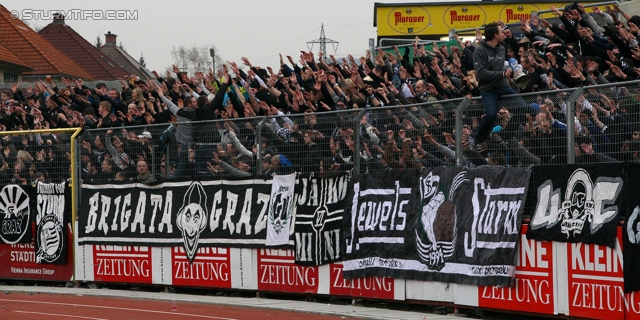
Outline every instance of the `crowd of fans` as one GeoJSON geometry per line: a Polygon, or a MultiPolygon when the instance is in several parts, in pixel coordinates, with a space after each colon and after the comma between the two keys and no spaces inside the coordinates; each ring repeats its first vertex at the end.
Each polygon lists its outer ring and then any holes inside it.
{"type": "MultiPolygon", "coordinates": [[[[512,106],[504,99],[486,152],[472,149],[476,127],[483,115],[472,55],[483,34],[478,30],[475,41],[458,41],[458,45],[427,50],[417,38],[411,50],[394,48],[393,52],[367,52],[364,57],[341,59],[302,52],[299,61],[281,55],[278,69],[256,67],[246,58],[241,58],[243,67],[231,61],[215,72],[211,70],[188,75],[177,68],[163,76],[154,71],[157,80],[122,77],[119,88],[109,88],[101,82],[91,89],[80,79],[63,79],[60,84],[48,79],[22,89],[18,83],[1,92],[0,130],[21,130],[81,127],[92,129],[82,135],[81,148],[82,180],[94,182],[133,180],[150,183],[167,174],[174,178],[256,175],[259,165],[263,174],[280,174],[292,172],[311,172],[324,176],[351,170],[359,157],[360,171],[389,170],[450,165],[455,163],[454,107],[461,101],[452,99],[468,97],[473,102],[464,114],[463,138],[464,162],[467,166],[548,164],[566,163],[567,121],[575,121],[576,162],[636,161],[640,156],[640,92],[637,85],[590,89],[594,85],[629,81],[638,79],[640,62],[640,17],[626,15],[617,5],[602,12],[595,7],[590,13],[579,4],[560,9],[550,7],[561,22],[554,24],[535,18],[521,21],[521,38],[517,39],[512,30],[504,26],[506,58],[516,58],[532,80],[524,87],[516,89],[522,93],[537,92],[526,99],[528,106],[512,106]],[[554,90],[581,87],[588,88],[575,105],[575,119],[567,119],[567,94],[554,90]],[[363,108],[366,113],[358,125],[353,120],[363,108]],[[594,21],[595,14],[605,22],[603,27],[594,21]],[[625,18],[626,24],[618,20],[618,14],[625,18]]],[[[70,156],[64,147],[69,141],[67,136],[44,133],[5,137],[0,142],[2,149],[2,178],[5,183],[64,179],[68,173],[70,156]]]]}

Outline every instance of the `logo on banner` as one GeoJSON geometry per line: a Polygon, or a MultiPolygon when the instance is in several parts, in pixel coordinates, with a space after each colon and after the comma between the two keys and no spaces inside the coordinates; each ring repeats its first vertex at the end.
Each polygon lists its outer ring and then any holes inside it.
{"type": "Polygon", "coordinates": [[[446,195],[447,191],[443,183],[440,182],[440,176],[434,175],[430,172],[427,177],[420,178],[420,187],[422,198],[421,209],[421,216],[418,222],[419,227],[416,230],[416,240],[419,259],[431,270],[441,270],[445,265],[445,259],[451,257],[453,253],[456,241],[456,217],[455,213],[456,207],[452,201],[454,193],[463,182],[470,182],[465,178],[466,172],[459,173],[454,179],[453,186],[449,192],[449,196],[446,195]]]}
{"type": "Polygon", "coordinates": [[[289,190],[292,186],[285,186],[281,185],[272,195],[273,199],[272,205],[269,211],[269,222],[272,226],[274,232],[278,235],[283,231],[289,234],[289,229],[283,230],[289,226],[292,214],[293,202],[289,190]]]}
{"type": "Polygon", "coordinates": [[[317,179],[312,177],[301,179],[300,183],[302,187],[297,195],[296,222],[295,229],[296,263],[311,263],[318,266],[341,258],[340,242],[340,233],[344,211],[344,200],[346,196],[348,183],[348,176],[344,176],[317,179]]]}
{"type": "Polygon", "coordinates": [[[0,234],[0,238],[7,244],[16,244],[23,238],[27,231],[27,228],[30,222],[30,205],[29,207],[30,198],[22,188],[16,185],[6,185],[0,192],[0,220],[2,227],[0,234]]]}
{"type": "Polygon", "coordinates": [[[560,200],[560,189],[553,190],[552,180],[547,180],[538,189],[538,203],[531,224],[531,229],[537,229],[543,227],[549,228],[560,222],[561,232],[566,235],[568,239],[582,233],[586,223],[590,224],[591,235],[597,232],[603,225],[616,217],[618,210],[616,205],[604,207],[608,204],[614,203],[622,188],[623,180],[619,177],[600,177],[594,184],[587,170],[581,169],[576,169],[568,180],[564,200],[560,200]]]}
{"type": "Polygon", "coordinates": [[[176,219],[178,228],[181,230],[187,258],[192,262],[197,251],[200,234],[206,227],[208,219],[208,214],[206,207],[207,196],[201,183],[197,181],[193,181],[185,194],[183,204],[179,211],[176,219]]]}
{"type": "Polygon", "coordinates": [[[63,228],[62,224],[54,214],[48,214],[43,217],[38,226],[38,252],[36,252],[36,263],[42,263],[44,262],[51,263],[57,260],[60,256],[64,247],[63,242],[63,228]]]}

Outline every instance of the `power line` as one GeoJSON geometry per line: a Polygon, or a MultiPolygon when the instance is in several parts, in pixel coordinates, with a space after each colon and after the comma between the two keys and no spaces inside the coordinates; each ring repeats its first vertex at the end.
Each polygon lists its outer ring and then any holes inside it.
{"type": "Polygon", "coordinates": [[[359,23],[355,24],[348,24],[332,25],[327,25],[327,27],[335,27],[350,26],[367,25],[372,25],[372,23],[359,23]]]}
{"type": "MultiPolygon", "coordinates": [[[[320,28],[317,28],[311,31],[311,32],[298,40],[288,47],[279,51],[278,54],[279,54],[287,50],[297,44],[304,39],[310,35],[318,30],[320,28]]],[[[276,56],[276,54],[275,54],[271,56],[258,63],[258,65],[260,65],[268,60],[269,60],[276,56]]]]}

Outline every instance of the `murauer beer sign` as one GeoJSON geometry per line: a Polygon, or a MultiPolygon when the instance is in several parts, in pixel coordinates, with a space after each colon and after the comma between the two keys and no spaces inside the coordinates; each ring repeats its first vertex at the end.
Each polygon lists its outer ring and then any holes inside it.
{"type": "Polygon", "coordinates": [[[531,19],[531,11],[538,11],[542,10],[536,5],[523,4],[512,4],[504,7],[500,12],[500,16],[501,20],[508,24],[521,22],[521,19],[527,19],[527,20],[531,19]]]}
{"type": "Polygon", "coordinates": [[[485,24],[486,20],[486,14],[482,8],[478,6],[474,5],[459,5],[455,6],[452,6],[445,10],[445,15],[443,19],[448,28],[454,28],[458,29],[471,28],[477,27],[485,24]]]}
{"type": "Polygon", "coordinates": [[[407,34],[419,33],[428,27],[431,21],[430,15],[424,8],[418,7],[399,7],[392,10],[387,18],[389,26],[395,31],[400,33],[407,34]]]}

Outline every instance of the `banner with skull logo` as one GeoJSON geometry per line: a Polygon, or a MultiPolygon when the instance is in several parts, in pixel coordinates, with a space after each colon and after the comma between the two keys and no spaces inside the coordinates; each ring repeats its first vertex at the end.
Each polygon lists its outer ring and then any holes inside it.
{"type": "Polygon", "coordinates": [[[616,230],[623,199],[621,195],[624,182],[624,163],[611,163],[609,164],[549,166],[536,167],[534,182],[536,197],[534,201],[534,211],[530,213],[531,217],[527,234],[527,238],[541,241],[578,242],[589,243],[606,246],[613,248],[616,242],[616,230]]]}

